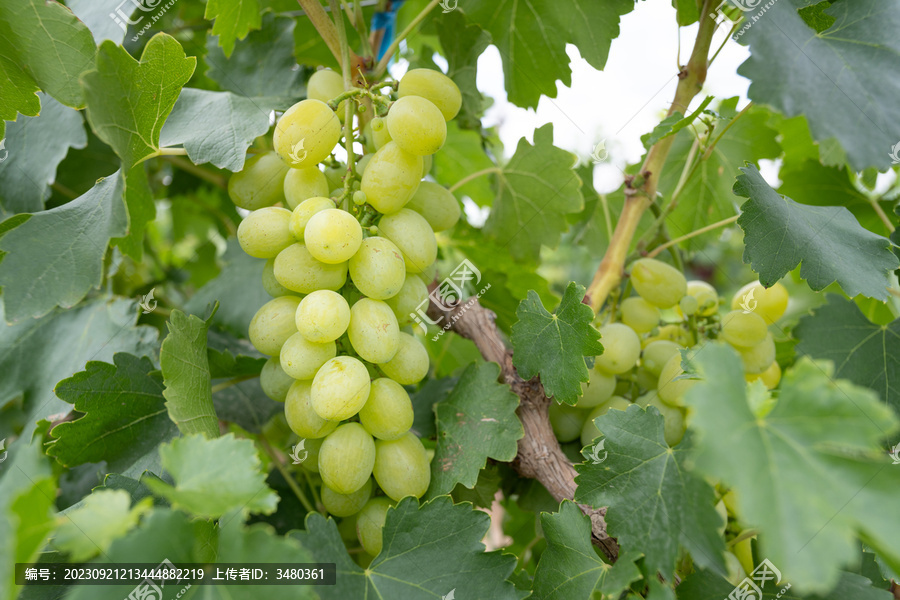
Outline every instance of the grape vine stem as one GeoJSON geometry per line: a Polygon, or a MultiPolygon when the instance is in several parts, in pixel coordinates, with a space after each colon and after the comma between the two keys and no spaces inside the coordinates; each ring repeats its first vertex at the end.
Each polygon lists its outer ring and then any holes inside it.
{"type": "MultiPolygon", "coordinates": [[[[607,250],[587,291],[584,301],[597,313],[614,287],[621,282],[624,271],[624,263],[642,215],[656,198],[658,179],[674,141],[673,135],[659,141],[650,148],[638,175],[626,181],[624,207],[607,250]]],[[[689,61],[679,74],[679,80],[674,98],[668,112],[669,116],[677,110],[684,110],[701,89],[706,77],[711,43],[716,27],[715,21],[709,16],[711,0],[704,0],[696,40],[689,61]]]]}
{"type": "Polygon", "coordinates": [[[657,247],[646,255],[649,258],[653,258],[666,249],[694,237],[721,227],[726,226],[738,220],[739,215],[736,215],[706,226],[693,231],[687,234],[671,240],[657,247]]]}

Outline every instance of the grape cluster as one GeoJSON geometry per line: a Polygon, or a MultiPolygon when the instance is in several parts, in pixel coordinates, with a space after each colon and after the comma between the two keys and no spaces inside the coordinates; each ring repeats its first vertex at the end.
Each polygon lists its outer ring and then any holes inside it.
{"type": "MultiPolygon", "coordinates": [[[[275,151],[257,154],[229,182],[229,193],[237,206],[252,211],[239,225],[237,237],[245,253],[267,260],[261,284],[273,299],[260,308],[249,325],[250,342],[269,357],[259,378],[266,395],[285,404],[286,423],[304,442],[309,455],[302,465],[322,477],[321,500],[326,510],[335,517],[355,517],[356,533],[367,554],[378,555],[387,507],[406,496],[422,497],[430,484],[430,454],[412,431],[413,407],[405,386],[419,383],[429,371],[429,355],[410,329],[415,309],[429,296],[426,283],[434,277],[437,248],[435,232],[452,227],[460,217],[460,206],[450,191],[423,178],[431,168],[431,156],[446,143],[447,124],[461,108],[461,93],[452,80],[437,71],[418,69],[409,71],[398,84],[395,99],[357,88],[358,95],[346,94],[341,76],[326,69],[313,74],[308,85],[308,98],[289,108],[276,124],[272,142],[275,151]],[[359,127],[367,151],[350,170],[330,156],[341,140],[346,103],[361,97],[373,99],[377,115],[359,127]]],[[[361,122],[366,105],[352,113],[361,122]]]]}
{"type": "Polygon", "coordinates": [[[775,343],[769,328],[785,313],[788,300],[787,290],[779,282],[767,289],[758,282],[749,283],[734,295],[729,312],[720,315],[720,299],[714,287],[701,280],[688,281],[678,269],[656,259],[643,258],[630,265],[630,283],[636,294],[620,300],[607,323],[599,327],[604,353],[595,359],[589,382],[583,386],[583,394],[574,407],[552,403],[550,410],[550,420],[557,438],[562,442],[580,441],[582,446],[588,446],[601,434],[592,421],[612,409],[625,410],[631,402],[643,407],[651,405],[657,408],[665,419],[665,440],[670,445],[676,445],[683,436],[688,416],[682,398],[697,381],[683,375],[681,350],[694,347],[704,339],[722,339],[739,352],[747,381],[761,380],[770,390],[778,385],[782,373],[775,359],[775,343]]]}

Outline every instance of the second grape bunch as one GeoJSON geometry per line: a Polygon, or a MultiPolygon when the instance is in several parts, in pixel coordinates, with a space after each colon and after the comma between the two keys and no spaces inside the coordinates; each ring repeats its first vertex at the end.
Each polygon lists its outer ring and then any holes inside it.
{"type": "Polygon", "coordinates": [[[461,93],[452,80],[437,71],[416,68],[400,79],[395,99],[360,89],[346,95],[341,75],[325,69],[314,74],[308,83],[308,98],[290,107],[276,123],[272,143],[275,151],[256,154],[229,182],[229,192],[236,206],[252,211],[239,225],[238,240],[246,254],[267,260],[261,284],[273,299],[262,307],[250,322],[249,339],[261,353],[270,356],[259,378],[266,395],[285,404],[286,423],[304,442],[309,455],[302,465],[321,478],[321,502],[330,514],[343,519],[341,529],[352,528],[370,560],[381,551],[381,532],[389,506],[407,496],[423,497],[430,483],[430,453],[412,431],[413,407],[405,386],[417,384],[429,371],[429,356],[410,328],[414,311],[427,297],[438,253],[435,232],[452,228],[460,217],[460,206],[448,189],[424,179],[431,167],[431,156],[445,144],[448,122],[461,108],[461,93]],[[331,156],[342,136],[346,104],[368,96],[380,113],[364,124],[356,124],[367,151],[350,170],[331,156]]]}

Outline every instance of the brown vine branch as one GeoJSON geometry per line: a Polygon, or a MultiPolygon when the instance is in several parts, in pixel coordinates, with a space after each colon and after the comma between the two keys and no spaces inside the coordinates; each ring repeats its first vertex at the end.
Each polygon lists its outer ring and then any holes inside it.
{"type": "MultiPolygon", "coordinates": [[[[674,136],[669,136],[659,141],[650,148],[638,175],[626,181],[624,207],[607,250],[587,291],[584,302],[591,306],[595,313],[602,307],[611,291],[621,282],[624,271],[624,263],[641,217],[656,197],[659,176],[665,163],[674,140],[674,136]]],[[[679,82],[667,116],[679,110],[684,112],[705,81],[708,65],[708,58],[711,42],[716,26],[715,20],[708,16],[711,0],[704,0],[696,40],[689,61],[679,74],[679,82]]]]}
{"type": "MultiPolygon", "coordinates": [[[[537,377],[525,382],[518,374],[512,362],[512,353],[505,345],[495,324],[496,314],[481,306],[474,297],[448,311],[444,311],[434,303],[429,304],[428,314],[434,320],[441,319],[439,324],[452,323],[451,330],[460,335],[473,341],[485,360],[499,363],[502,378],[520,398],[520,404],[517,412],[524,429],[524,435],[518,444],[518,454],[512,465],[520,475],[538,480],[551,494],[557,502],[567,499],[573,500],[576,487],[574,480],[576,473],[572,464],[563,453],[552,430],[548,414],[550,399],[545,395],[543,387],[537,377]]],[[[592,521],[592,540],[612,562],[618,557],[618,544],[608,536],[605,520],[605,508],[596,509],[587,505],[578,505],[592,521]]]]}

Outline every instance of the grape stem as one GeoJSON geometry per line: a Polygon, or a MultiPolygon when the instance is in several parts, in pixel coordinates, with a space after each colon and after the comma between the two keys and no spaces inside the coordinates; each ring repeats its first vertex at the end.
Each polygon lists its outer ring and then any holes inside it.
{"type": "Polygon", "coordinates": [[[453,184],[449,189],[451,193],[473,180],[484,175],[491,174],[491,173],[502,174],[502,169],[499,167],[490,167],[470,174],[453,184]]]}
{"type": "Polygon", "coordinates": [[[381,59],[373,70],[374,74],[379,78],[387,69],[390,60],[399,47],[401,41],[405,39],[435,7],[439,4],[441,0],[431,0],[423,9],[407,26],[404,30],[397,35],[381,59]]]}
{"type": "MultiPolygon", "coordinates": [[[[624,207],[607,250],[587,291],[584,302],[590,305],[595,313],[602,307],[612,289],[621,282],[624,270],[624,263],[642,215],[656,198],[658,179],[672,146],[675,135],[661,139],[650,148],[638,175],[626,181],[626,198],[624,207]]],[[[716,28],[716,21],[708,16],[712,0],[704,0],[696,39],[689,62],[679,74],[679,81],[668,115],[687,106],[701,89],[706,77],[711,40],[716,28]]]]}
{"type": "Polygon", "coordinates": [[[337,29],[318,0],[298,0],[298,2],[334,56],[338,63],[344,69],[337,29]]]}
{"type": "Polygon", "coordinates": [[[716,229],[720,227],[726,226],[737,221],[740,215],[736,215],[698,229],[660,245],[646,255],[649,258],[654,258],[664,250],[692,238],[702,234],[716,229]]]}

